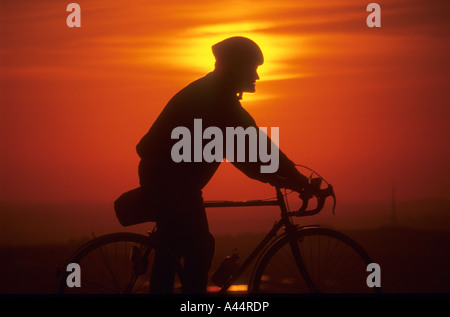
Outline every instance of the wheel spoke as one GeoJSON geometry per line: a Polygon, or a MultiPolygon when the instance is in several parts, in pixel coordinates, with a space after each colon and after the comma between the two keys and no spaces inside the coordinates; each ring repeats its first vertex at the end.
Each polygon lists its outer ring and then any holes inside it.
{"type": "MultiPolygon", "coordinates": [[[[63,274],[59,282],[58,289],[58,293],[72,293],[95,294],[120,293],[131,292],[148,293],[151,273],[154,259],[154,251],[152,247],[148,252],[148,264],[145,274],[135,275],[134,267],[130,258],[132,248],[135,246],[145,253],[148,247],[149,238],[145,236],[133,233],[118,233],[103,236],[93,239],[78,250],[68,263],[78,263],[81,268],[81,287],[68,288],[66,284],[66,278],[68,273],[63,274]]],[[[178,266],[176,284],[179,284],[178,274],[182,266],[178,266]]]]}
{"type": "MultiPolygon", "coordinates": [[[[319,228],[301,230],[297,232],[297,242],[304,268],[316,289],[322,293],[360,293],[374,291],[366,286],[365,271],[367,264],[371,261],[365,252],[355,241],[344,235],[335,231],[319,228]]],[[[302,293],[310,291],[301,273],[303,270],[298,267],[291,250],[287,236],[273,245],[266,253],[260,262],[252,282],[252,289],[257,292],[281,293],[288,292],[302,293]]]]}

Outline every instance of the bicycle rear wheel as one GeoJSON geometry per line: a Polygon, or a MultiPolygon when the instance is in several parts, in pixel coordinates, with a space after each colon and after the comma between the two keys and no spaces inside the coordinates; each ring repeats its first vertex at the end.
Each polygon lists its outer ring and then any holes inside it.
{"type": "Polygon", "coordinates": [[[355,294],[379,292],[380,288],[371,288],[367,286],[366,279],[368,275],[367,266],[372,260],[364,249],[352,239],[339,232],[322,228],[308,228],[297,231],[296,239],[302,260],[304,268],[314,286],[314,291],[309,287],[295,259],[287,236],[278,241],[266,251],[256,269],[251,284],[251,291],[257,293],[340,293],[355,294]]]}
{"type": "MultiPolygon", "coordinates": [[[[93,239],[77,250],[67,263],[77,263],[80,267],[81,287],[67,287],[67,278],[72,272],[65,272],[66,265],[60,275],[56,291],[60,294],[129,294],[149,293],[149,283],[155,255],[155,248],[150,243],[149,237],[144,235],[124,232],[104,235],[93,239]],[[148,258],[142,257],[148,252],[148,258]]],[[[177,277],[175,287],[180,288],[179,281],[177,277]]]]}

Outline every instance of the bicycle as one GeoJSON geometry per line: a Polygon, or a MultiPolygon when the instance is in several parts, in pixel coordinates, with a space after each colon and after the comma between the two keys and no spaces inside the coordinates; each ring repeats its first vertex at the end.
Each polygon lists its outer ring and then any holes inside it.
{"type": "MultiPolygon", "coordinates": [[[[325,185],[314,195],[299,192],[299,197],[302,203],[299,209],[290,211],[286,191],[276,187],[276,196],[272,199],[244,201],[205,201],[205,208],[260,206],[279,206],[281,213],[280,218],[269,232],[243,262],[226,276],[224,280],[216,284],[220,287],[219,294],[226,293],[236,280],[255,262],[248,286],[248,293],[379,293],[382,289],[368,287],[366,283],[368,264],[374,263],[367,252],[353,239],[337,231],[314,225],[299,226],[292,221],[293,217],[303,217],[318,214],[323,208],[328,197],[333,199],[333,214],[336,204],[336,199],[333,187],[315,172],[302,165],[311,172],[310,181],[317,186],[325,185]],[[315,208],[307,209],[314,197],[316,202],[315,208]]],[[[60,271],[56,291],[61,294],[80,293],[90,294],[99,293],[118,293],[122,294],[141,293],[148,293],[155,250],[163,250],[173,257],[177,277],[174,284],[174,292],[180,292],[183,279],[183,266],[168,249],[157,240],[156,227],[146,235],[127,232],[107,234],[93,239],[82,246],[70,257],[66,264],[77,263],[81,268],[81,287],[68,287],[66,281],[70,273],[60,271]]]]}

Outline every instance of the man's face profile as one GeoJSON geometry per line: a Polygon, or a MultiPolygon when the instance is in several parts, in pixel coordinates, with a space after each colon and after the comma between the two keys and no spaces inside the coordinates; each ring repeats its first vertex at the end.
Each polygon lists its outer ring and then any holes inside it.
{"type": "Polygon", "coordinates": [[[240,90],[244,92],[254,93],[256,90],[256,81],[259,80],[259,76],[257,70],[258,70],[258,66],[251,66],[243,69],[240,86],[240,90]]]}
{"type": "Polygon", "coordinates": [[[236,85],[237,91],[243,92],[254,93],[256,90],[256,81],[260,79],[257,71],[259,65],[249,64],[245,65],[240,65],[234,68],[232,77],[233,77],[236,85]]]}

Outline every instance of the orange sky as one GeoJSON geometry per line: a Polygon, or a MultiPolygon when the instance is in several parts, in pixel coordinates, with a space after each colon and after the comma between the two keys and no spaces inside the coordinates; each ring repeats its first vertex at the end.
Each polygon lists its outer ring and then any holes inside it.
{"type": "MultiPolygon", "coordinates": [[[[356,0],[334,1],[222,1],[215,3],[203,0],[183,1],[80,1],[82,26],[79,30],[66,27],[66,3],[54,0],[30,1],[2,1],[0,10],[1,26],[0,72],[1,131],[0,200],[9,202],[96,201],[111,202],[121,193],[138,185],[135,146],[172,95],[213,68],[212,44],[231,35],[244,35],[256,40],[265,53],[266,63],[261,67],[256,95],[244,95],[243,104],[261,126],[280,126],[280,145],[292,160],[316,169],[335,186],[339,198],[343,200],[389,200],[394,181],[399,199],[439,197],[449,198],[449,83],[449,2],[444,0],[378,1],[382,9],[382,28],[372,30],[365,25],[367,1],[356,0]]],[[[273,194],[271,188],[248,179],[228,164],[224,164],[205,190],[205,199],[256,198],[273,194]]]]}

